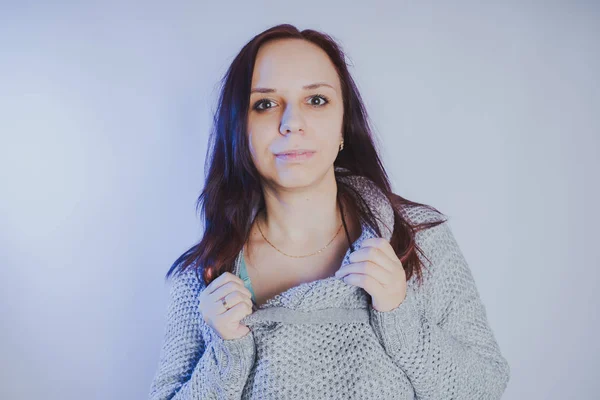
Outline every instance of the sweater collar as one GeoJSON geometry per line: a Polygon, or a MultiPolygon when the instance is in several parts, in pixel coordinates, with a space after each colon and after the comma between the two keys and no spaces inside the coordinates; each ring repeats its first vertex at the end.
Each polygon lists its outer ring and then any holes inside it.
{"type": "MultiPolygon", "coordinates": [[[[312,311],[330,308],[367,308],[369,304],[369,295],[362,288],[345,283],[342,279],[332,276],[325,278],[300,284],[290,288],[270,298],[259,308],[283,307],[300,311],[312,311]]],[[[394,228],[394,214],[392,206],[389,200],[377,185],[366,177],[357,175],[337,176],[337,178],[350,186],[362,197],[374,216],[382,237],[389,241],[394,228]]],[[[339,268],[348,264],[352,248],[359,249],[365,239],[379,237],[375,232],[365,221],[361,219],[362,234],[353,242],[352,247],[348,249],[339,268]]],[[[241,250],[235,261],[235,274],[238,275],[242,254],[241,250]]],[[[340,167],[336,167],[336,171],[349,171],[340,167]]],[[[253,314],[245,318],[252,319],[253,314]]]]}

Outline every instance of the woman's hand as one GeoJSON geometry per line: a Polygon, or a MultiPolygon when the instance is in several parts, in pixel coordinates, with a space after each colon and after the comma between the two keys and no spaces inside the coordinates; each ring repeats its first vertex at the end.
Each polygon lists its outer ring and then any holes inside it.
{"type": "Polygon", "coordinates": [[[252,306],[251,293],[244,285],[243,281],[235,275],[229,272],[225,272],[210,283],[200,294],[200,302],[199,307],[205,322],[214,329],[215,329],[221,338],[226,340],[240,338],[246,335],[250,331],[247,326],[240,324],[241,319],[248,315],[252,314],[252,306]],[[221,300],[224,296],[229,309],[225,308],[221,300]]]}
{"type": "Polygon", "coordinates": [[[389,311],[398,307],[405,300],[407,289],[406,275],[402,264],[388,241],[383,238],[368,238],[363,241],[361,247],[350,255],[349,259],[350,263],[338,270],[334,275],[343,279],[346,283],[361,287],[371,295],[373,308],[379,311],[389,311]]]}

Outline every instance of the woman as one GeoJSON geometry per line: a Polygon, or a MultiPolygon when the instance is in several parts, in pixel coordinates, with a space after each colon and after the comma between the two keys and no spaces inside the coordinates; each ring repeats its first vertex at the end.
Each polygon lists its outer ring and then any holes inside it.
{"type": "Polygon", "coordinates": [[[166,277],[173,276],[167,325],[158,368],[151,387],[150,399],[416,399],[500,399],[509,379],[509,365],[503,357],[489,325],[471,273],[447,223],[435,208],[406,200],[392,192],[371,136],[362,99],[347,69],[343,53],[329,36],[310,30],[300,32],[291,25],[278,25],[258,35],[243,48],[226,73],[216,116],[205,186],[198,203],[202,202],[205,228],[203,239],[175,261],[166,277]]]}

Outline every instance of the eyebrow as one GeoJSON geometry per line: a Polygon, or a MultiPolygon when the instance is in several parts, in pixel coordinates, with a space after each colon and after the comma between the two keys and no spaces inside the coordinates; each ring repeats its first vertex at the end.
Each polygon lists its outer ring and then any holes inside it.
{"type": "MultiPolygon", "coordinates": [[[[302,89],[307,90],[315,89],[322,86],[326,86],[331,88],[335,90],[335,88],[331,85],[324,82],[318,82],[316,83],[315,83],[303,86],[302,89]]],[[[275,93],[276,91],[275,89],[269,88],[262,88],[258,87],[260,88],[255,88],[251,90],[251,94],[256,93],[275,93]]]]}

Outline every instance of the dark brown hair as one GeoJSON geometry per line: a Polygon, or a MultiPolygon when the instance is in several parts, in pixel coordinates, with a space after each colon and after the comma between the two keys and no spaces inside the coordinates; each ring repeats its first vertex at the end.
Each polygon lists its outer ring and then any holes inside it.
{"type": "MultiPolygon", "coordinates": [[[[277,39],[299,39],[309,41],[324,50],[335,66],[341,84],[343,103],[343,129],[344,147],[334,162],[334,166],[348,171],[336,172],[339,199],[358,199],[351,192],[352,188],[338,180],[339,175],[359,175],[368,178],[387,196],[394,208],[394,229],[390,243],[404,266],[408,281],[414,273],[422,282],[422,265],[417,255],[417,250],[423,254],[415,243],[415,232],[441,224],[444,220],[412,225],[399,211],[406,207],[425,207],[442,215],[436,208],[410,201],[392,193],[390,183],[374,144],[366,110],[356,85],[347,68],[346,57],[334,39],[329,35],[310,29],[300,31],[290,24],[281,24],[262,32],[247,43],[235,58],[221,81],[221,89],[205,163],[206,170],[205,185],[197,201],[196,212],[202,206],[204,232],[202,239],[178,258],[173,264],[166,275],[166,280],[176,271],[181,272],[188,268],[194,268],[206,285],[226,271],[233,272],[234,262],[247,239],[252,225],[253,210],[262,210],[265,205],[261,187],[259,174],[252,161],[246,132],[253,70],[258,49],[266,42],[277,39]]],[[[348,211],[354,215],[359,215],[380,235],[374,215],[362,205],[351,202],[348,211]]]]}

